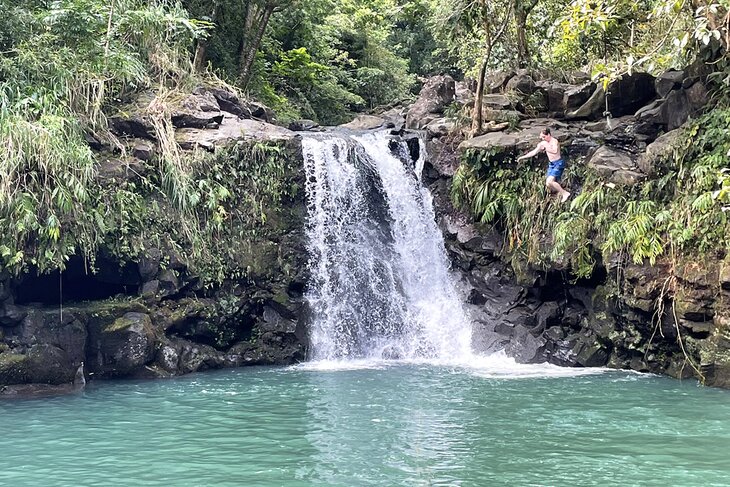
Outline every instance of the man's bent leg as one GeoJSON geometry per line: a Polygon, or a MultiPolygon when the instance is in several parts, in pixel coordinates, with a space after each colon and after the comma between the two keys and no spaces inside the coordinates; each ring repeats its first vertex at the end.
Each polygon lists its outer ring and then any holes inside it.
{"type": "Polygon", "coordinates": [[[556,192],[560,192],[562,189],[556,181],[554,176],[548,176],[546,179],[546,186],[550,192],[554,193],[556,192]]]}
{"type": "Polygon", "coordinates": [[[565,202],[570,196],[570,193],[562,188],[562,186],[556,181],[554,176],[548,176],[546,180],[546,187],[553,192],[558,193],[561,198],[561,202],[565,202]]]}

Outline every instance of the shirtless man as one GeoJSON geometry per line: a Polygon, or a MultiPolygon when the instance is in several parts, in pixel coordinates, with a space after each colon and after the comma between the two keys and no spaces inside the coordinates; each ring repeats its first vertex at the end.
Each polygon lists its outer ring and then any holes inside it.
{"type": "Polygon", "coordinates": [[[561,187],[558,182],[565,168],[565,164],[561,157],[559,141],[551,135],[550,128],[544,128],[540,134],[541,143],[540,141],[536,148],[528,153],[517,158],[517,161],[530,158],[543,151],[547,154],[549,162],[546,181],[546,187],[551,191],[558,194],[561,199],[561,203],[566,201],[570,197],[570,193],[561,187]]]}

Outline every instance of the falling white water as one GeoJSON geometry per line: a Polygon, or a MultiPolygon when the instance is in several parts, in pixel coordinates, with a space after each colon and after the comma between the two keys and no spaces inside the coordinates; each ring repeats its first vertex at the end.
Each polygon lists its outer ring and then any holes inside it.
{"type": "Polygon", "coordinates": [[[471,325],[452,282],[442,236],[435,222],[431,196],[422,186],[410,163],[405,143],[381,132],[359,136],[333,135],[304,138],[303,147],[307,180],[308,216],[307,232],[309,245],[311,282],[306,296],[312,310],[311,336],[312,358],[319,360],[341,360],[394,358],[414,360],[423,359],[460,362],[471,356],[471,325]]]}

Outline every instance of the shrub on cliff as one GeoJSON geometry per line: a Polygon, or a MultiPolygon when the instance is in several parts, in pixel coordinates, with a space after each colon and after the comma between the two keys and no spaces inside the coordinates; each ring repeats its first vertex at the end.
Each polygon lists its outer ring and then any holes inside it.
{"type": "Polygon", "coordinates": [[[74,253],[93,254],[103,230],[104,208],[96,207],[92,188],[97,168],[88,140],[115,142],[107,130],[106,113],[111,104],[154,84],[171,86],[183,82],[189,72],[189,48],[194,37],[201,34],[201,26],[188,18],[185,12],[165,2],[149,2],[138,0],[118,0],[111,3],[98,0],[65,0],[50,2],[0,0],[0,11],[12,13],[19,25],[1,14],[0,35],[0,144],[0,251],[3,267],[17,271],[31,264],[42,270],[59,267],[74,253]]]}
{"type": "Polygon", "coordinates": [[[509,251],[516,257],[538,266],[568,260],[576,277],[589,277],[593,271],[597,257],[622,253],[638,264],[647,259],[652,265],[659,257],[692,258],[703,255],[723,254],[730,251],[730,216],[727,211],[727,169],[730,146],[730,108],[725,100],[719,106],[697,119],[676,135],[678,143],[675,149],[659,162],[653,177],[633,185],[608,184],[592,167],[573,163],[565,174],[568,186],[581,188],[569,205],[562,205],[545,196],[542,169],[518,167],[504,157],[473,149],[466,152],[462,163],[453,180],[452,197],[457,205],[470,211],[480,222],[495,224],[505,231],[509,251]]]}

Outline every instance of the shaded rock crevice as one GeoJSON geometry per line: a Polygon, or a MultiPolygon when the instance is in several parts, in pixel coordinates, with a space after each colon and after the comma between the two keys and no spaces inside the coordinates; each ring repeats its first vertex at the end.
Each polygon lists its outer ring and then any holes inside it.
{"type": "MultiPolygon", "coordinates": [[[[254,224],[234,206],[225,211],[225,232],[211,233],[214,240],[228,239],[224,249],[217,241],[208,242],[211,252],[226,251],[218,260],[191,263],[189,243],[176,241],[163,220],[159,228],[148,222],[135,240],[140,253],[120,254],[114,243],[102,244],[91,260],[73,256],[64,270],[42,275],[32,268],[18,276],[0,275],[0,395],[44,394],[73,392],[78,369],[83,369],[86,378],[165,377],[216,368],[255,364],[290,364],[304,359],[306,342],[300,323],[307,259],[304,242],[304,196],[300,146],[295,133],[271,124],[274,115],[266,108],[237,98],[234,94],[215,88],[200,87],[167,108],[182,157],[194,162],[198,147],[221,159],[217,162],[223,184],[238,185],[248,177],[241,168],[269,162],[268,157],[275,157],[280,195],[276,205],[263,206],[254,224]],[[255,144],[264,149],[245,150],[255,144]],[[212,262],[216,275],[208,274],[212,262]]],[[[111,128],[127,151],[99,144],[99,178],[102,184],[134,189],[144,178],[155,178],[156,162],[161,153],[149,110],[150,96],[142,95],[133,109],[110,118],[111,128]]],[[[173,212],[161,196],[140,192],[145,204],[173,212]]],[[[249,201],[239,203],[246,212],[249,201]]]]}
{"type": "MultiPolygon", "coordinates": [[[[727,387],[730,383],[730,360],[728,335],[730,300],[727,258],[722,252],[682,266],[662,258],[655,265],[630,263],[625,255],[602,256],[594,247],[589,249],[598,264],[588,278],[575,280],[568,264],[557,259],[539,266],[510,251],[504,227],[475,223],[472,217],[453,207],[449,193],[453,177],[465,154],[478,159],[480,154],[509,166],[515,157],[535,147],[541,128],[550,127],[572,165],[585,165],[606,188],[631,188],[662,174],[662,166],[675,150],[682,125],[702,110],[707,101],[706,78],[691,78],[682,71],[671,71],[656,78],[640,72],[609,85],[608,94],[594,84],[569,85],[538,79],[529,73],[498,75],[490,97],[504,97],[505,106],[490,106],[491,113],[515,109],[523,111],[508,128],[487,128],[485,134],[466,140],[457,126],[448,131],[426,131],[430,158],[424,169],[424,180],[433,194],[438,220],[445,236],[447,250],[463,290],[464,299],[475,320],[473,342],[478,352],[502,350],[522,363],[549,362],[565,366],[591,367],[604,366],[664,374],[679,378],[695,377],[709,385],[727,387]],[[506,105],[507,101],[517,99],[522,103],[506,105]],[[607,96],[609,113],[605,113],[607,96]]],[[[436,110],[423,120],[433,120],[441,114],[436,110]]],[[[462,95],[464,108],[469,110],[469,97],[462,95]]],[[[551,235],[544,235],[545,245],[549,245],[551,235]]],[[[571,187],[575,197],[582,188],[571,187]]],[[[457,82],[456,93],[465,91],[457,82]]],[[[434,96],[427,91],[420,96],[434,96]]]]}

